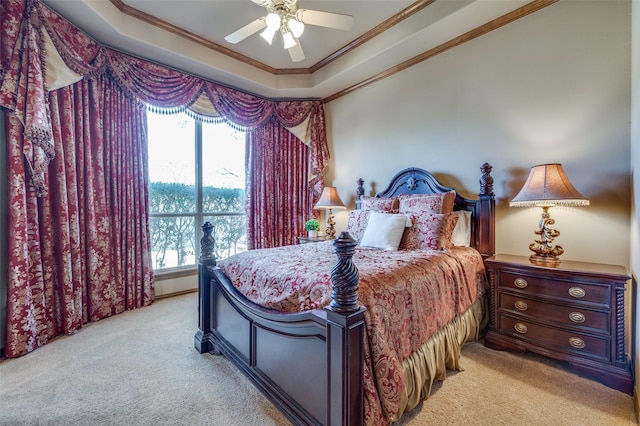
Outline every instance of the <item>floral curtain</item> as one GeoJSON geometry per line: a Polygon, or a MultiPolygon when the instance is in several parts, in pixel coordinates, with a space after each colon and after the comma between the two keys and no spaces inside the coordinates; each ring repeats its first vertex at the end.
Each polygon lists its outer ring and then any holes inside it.
{"type": "MultiPolygon", "coordinates": [[[[291,151],[281,155],[292,160],[284,165],[287,175],[301,174],[292,180],[297,190],[285,211],[302,221],[322,191],[322,172],[328,159],[323,106],[320,100],[273,101],[210,82],[103,47],[36,0],[1,0],[0,5],[0,107],[7,108],[7,167],[9,199],[8,226],[9,262],[6,354],[17,356],[35,349],[59,333],[72,333],[87,322],[153,302],[153,280],[149,256],[146,132],[145,104],[177,112],[183,111],[204,98],[223,120],[251,131],[249,141],[256,167],[251,173],[262,173],[269,179],[261,183],[264,193],[276,190],[280,180],[277,170],[258,160],[269,141],[291,151]],[[60,57],[70,73],[82,80],[68,87],[50,85],[55,73],[50,60],[53,53],[60,57]],[[307,147],[283,128],[301,124],[305,119],[309,122],[307,147]]],[[[253,246],[289,244],[292,234],[279,240],[258,235],[253,246]]],[[[300,227],[295,221],[285,220],[281,225],[297,234],[300,227]]],[[[260,220],[261,206],[256,202],[248,213],[260,220]]],[[[253,184],[261,179],[260,174],[248,176],[253,184]]]]}
{"type": "Polygon", "coordinates": [[[248,215],[247,237],[250,249],[274,247],[295,244],[297,237],[304,228],[304,222],[310,215],[310,193],[307,180],[310,152],[307,146],[276,122],[272,121],[266,125],[249,132],[246,156],[247,171],[251,178],[247,180],[247,198],[248,210],[254,214],[248,215]]]}
{"type": "Polygon", "coordinates": [[[19,144],[25,137],[22,124],[13,113],[8,115],[9,227],[8,254],[7,340],[4,353],[10,357],[19,356],[44,344],[59,333],[69,334],[75,332],[85,324],[126,310],[147,305],[153,301],[153,285],[148,224],[148,200],[146,176],[146,107],[125,96],[107,77],[82,80],[73,86],[50,93],[50,113],[55,152],[48,169],[46,193],[38,195],[34,185],[27,184],[24,157],[19,144]]]}

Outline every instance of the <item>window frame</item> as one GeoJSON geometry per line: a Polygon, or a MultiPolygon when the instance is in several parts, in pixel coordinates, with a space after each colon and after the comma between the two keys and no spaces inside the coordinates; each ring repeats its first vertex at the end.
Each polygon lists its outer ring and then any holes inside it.
{"type": "MultiPolygon", "coordinates": [[[[194,120],[195,168],[195,185],[196,189],[195,212],[165,213],[159,213],[149,212],[149,219],[156,218],[188,217],[194,219],[194,254],[195,260],[194,264],[182,265],[156,269],[154,260],[152,263],[152,267],[155,277],[161,279],[176,278],[188,275],[197,270],[201,249],[199,241],[202,237],[202,232],[201,227],[204,222],[205,217],[247,217],[246,212],[205,212],[203,208],[204,199],[203,180],[203,169],[204,165],[203,150],[203,121],[193,117],[189,117],[194,120]]],[[[222,123],[211,123],[217,125],[229,124],[222,123]]]]}

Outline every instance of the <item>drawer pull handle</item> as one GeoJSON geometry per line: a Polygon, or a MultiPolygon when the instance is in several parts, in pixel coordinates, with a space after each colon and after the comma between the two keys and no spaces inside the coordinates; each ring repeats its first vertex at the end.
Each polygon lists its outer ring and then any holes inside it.
{"type": "Polygon", "coordinates": [[[569,344],[573,347],[578,349],[582,349],[586,347],[586,343],[581,338],[575,337],[570,337],[569,340],[569,344]]]}
{"type": "Polygon", "coordinates": [[[569,315],[568,314],[570,320],[575,323],[583,323],[586,319],[585,315],[579,312],[570,312],[569,315]]]}
{"type": "Polygon", "coordinates": [[[528,309],[528,305],[526,302],[519,300],[518,299],[515,303],[516,310],[517,309],[521,311],[525,311],[528,309]]]}
{"type": "Polygon", "coordinates": [[[528,329],[527,328],[524,324],[520,323],[516,323],[514,326],[514,328],[518,333],[523,334],[527,333],[528,329]]]}
{"type": "Polygon", "coordinates": [[[569,287],[568,293],[572,296],[576,298],[581,298],[585,296],[586,294],[585,290],[579,287],[571,287],[570,289],[569,287]]]}
{"type": "Polygon", "coordinates": [[[527,287],[528,286],[528,282],[524,279],[522,278],[518,278],[514,280],[514,285],[517,287],[522,289],[527,287]]]}

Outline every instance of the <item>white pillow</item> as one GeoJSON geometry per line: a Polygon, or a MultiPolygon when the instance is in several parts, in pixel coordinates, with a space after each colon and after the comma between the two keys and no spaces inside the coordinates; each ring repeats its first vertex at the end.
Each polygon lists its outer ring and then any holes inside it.
{"type": "Polygon", "coordinates": [[[369,218],[368,223],[359,246],[378,248],[393,251],[397,250],[405,227],[411,225],[411,221],[408,216],[400,214],[388,214],[371,211],[369,218]]]}
{"type": "Polygon", "coordinates": [[[471,230],[471,226],[470,222],[471,218],[471,211],[454,211],[453,213],[457,214],[459,217],[453,232],[451,240],[454,246],[463,246],[468,247],[470,246],[471,230]]]}

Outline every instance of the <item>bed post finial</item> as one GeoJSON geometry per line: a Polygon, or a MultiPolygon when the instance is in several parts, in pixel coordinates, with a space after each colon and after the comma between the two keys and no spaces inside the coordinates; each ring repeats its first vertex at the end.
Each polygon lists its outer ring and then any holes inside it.
{"type": "Polygon", "coordinates": [[[494,195],[493,190],[493,184],[494,180],[491,175],[492,167],[489,163],[484,163],[481,167],[482,175],[480,181],[480,195],[494,195]]]}
{"type": "Polygon", "coordinates": [[[475,209],[476,221],[476,242],[475,247],[482,255],[484,259],[495,254],[495,195],[493,191],[493,184],[494,180],[491,175],[492,167],[489,163],[484,163],[481,167],[482,175],[480,179],[480,186],[479,199],[475,209]]]}
{"type": "Polygon", "coordinates": [[[338,260],[331,273],[332,297],[330,308],[334,311],[343,313],[356,312],[360,307],[357,302],[358,296],[358,290],[359,272],[351,260],[358,242],[352,238],[348,232],[342,232],[334,242],[335,252],[338,256],[338,260]]]}
{"type": "Polygon", "coordinates": [[[215,245],[215,239],[212,234],[214,226],[208,221],[201,225],[201,228],[204,234],[200,241],[201,247],[200,262],[201,264],[215,266],[216,264],[216,260],[214,251],[215,245]]]}
{"type": "Polygon", "coordinates": [[[364,181],[361,177],[357,180],[356,199],[355,203],[356,205],[356,209],[360,209],[361,201],[365,191],[363,185],[364,185],[364,181]]]}

